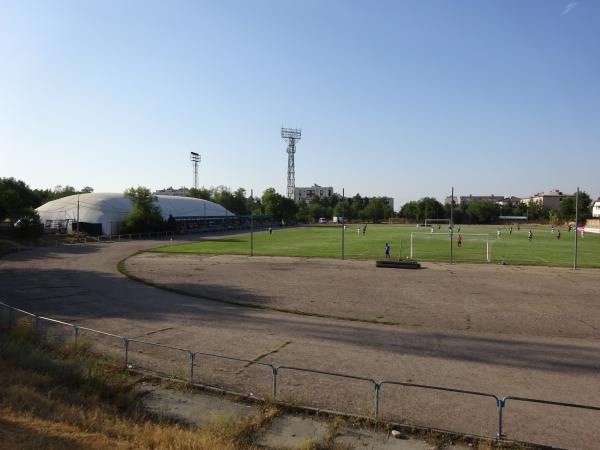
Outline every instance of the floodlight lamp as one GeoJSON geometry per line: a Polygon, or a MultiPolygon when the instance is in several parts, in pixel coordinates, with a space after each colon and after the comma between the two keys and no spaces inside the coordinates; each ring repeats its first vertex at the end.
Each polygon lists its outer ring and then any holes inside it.
{"type": "Polygon", "coordinates": [[[300,140],[301,138],[301,129],[283,128],[282,126],[281,131],[281,137],[284,139],[291,139],[300,140]]]}

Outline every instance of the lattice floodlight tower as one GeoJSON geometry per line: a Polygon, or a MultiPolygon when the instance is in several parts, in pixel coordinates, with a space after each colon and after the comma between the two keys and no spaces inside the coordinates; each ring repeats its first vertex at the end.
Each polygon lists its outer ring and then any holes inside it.
{"type": "Polygon", "coordinates": [[[285,128],[281,127],[281,136],[283,139],[287,139],[288,143],[287,149],[288,157],[288,165],[287,188],[287,196],[292,199],[294,198],[295,178],[295,169],[294,156],[296,149],[296,142],[301,139],[301,129],[297,129],[285,128]]]}
{"type": "Polygon", "coordinates": [[[190,152],[190,160],[191,160],[193,164],[194,184],[193,182],[194,188],[195,189],[199,188],[198,187],[198,165],[201,160],[201,156],[198,153],[194,152],[190,152]]]}

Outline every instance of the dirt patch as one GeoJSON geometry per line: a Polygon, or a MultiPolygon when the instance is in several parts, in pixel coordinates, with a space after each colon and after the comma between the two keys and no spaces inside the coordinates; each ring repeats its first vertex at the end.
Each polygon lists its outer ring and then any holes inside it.
{"type": "Polygon", "coordinates": [[[580,270],[576,272],[568,269],[487,265],[455,265],[428,263],[425,269],[416,271],[392,271],[378,270],[371,261],[346,261],[304,258],[191,255],[167,255],[151,253],[141,253],[125,261],[127,273],[155,285],[205,298],[304,314],[440,330],[464,331],[551,337],[600,338],[600,304],[596,301],[600,291],[600,270],[580,270]]]}

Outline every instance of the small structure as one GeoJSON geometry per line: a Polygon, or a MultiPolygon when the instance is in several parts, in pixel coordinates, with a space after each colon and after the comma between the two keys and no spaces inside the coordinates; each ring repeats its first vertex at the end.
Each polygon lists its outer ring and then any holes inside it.
{"type": "Polygon", "coordinates": [[[497,202],[495,202],[501,206],[515,206],[522,202],[522,198],[514,196],[510,196],[503,199],[497,202]]]}
{"type": "Polygon", "coordinates": [[[592,209],[592,217],[595,218],[600,218],[600,198],[598,198],[594,203],[592,209]]]}

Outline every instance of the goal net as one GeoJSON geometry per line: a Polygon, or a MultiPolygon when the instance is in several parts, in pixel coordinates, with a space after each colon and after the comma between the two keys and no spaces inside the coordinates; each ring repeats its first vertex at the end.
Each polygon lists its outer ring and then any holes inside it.
{"type": "Polygon", "coordinates": [[[442,232],[444,233],[418,232],[412,232],[410,236],[410,257],[424,260],[439,261],[449,261],[450,257],[450,238],[452,241],[453,260],[457,261],[486,262],[491,262],[491,247],[489,234],[458,233],[442,232]],[[458,240],[460,235],[460,247],[458,240]]]}

